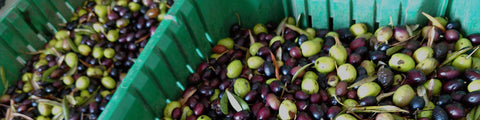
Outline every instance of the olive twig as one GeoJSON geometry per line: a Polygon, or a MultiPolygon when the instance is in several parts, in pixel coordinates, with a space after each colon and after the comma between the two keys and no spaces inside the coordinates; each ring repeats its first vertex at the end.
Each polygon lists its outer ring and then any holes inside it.
{"type": "Polygon", "coordinates": [[[13,116],[11,119],[14,117],[21,117],[27,120],[35,120],[30,117],[26,115],[19,113],[11,113],[13,116]]]}
{"type": "Polygon", "coordinates": [[[480,46],[478,46],[465,58],[468,59],[480,48],[480,46]]]}
{"type": "Polygon", "coordinates": [[[336,95],[333,95],[334,99],[341,105],[344,106],[348,107],[340,101],[336,95]]]}
{"type": "Polygon", "coordinates": [[[150,33],[148,33],[148,34],[140,38],[139,40],[135,41],[135,44],[137,44],[147,39],[150,35],[150,33]]]}
{"type": "Polygon", "coordinates": [[[283,34],[283,33],[287,19],[289,18],[287,17],[285,17],[280,23],[276,29],[275,32],[276,30],[276,35],[280,35],[283,34]]]}
{"type": "Polygon", "coordinates": [[[247,31],[249,32],[249,36],[250,44],[256,43],[255,42],[255,38],[254,40],[252,33],[251,35],[251,30],[247,31]]]}
{"type": "Polygon", "coordinates": [[[276,59],[272,52],[270,52],[270,56],[272,59],[273,64],[275,69],[275,75],[277,80],[280,80],[279,73],[279,71],[276,59]]]}
{"type": "MultiPolygon", "coordinates": [[[[235,12],[236,17],[237,15],[238,25],[241,26],[241,20],[239,15],[238,12],[235,12]]],[[[251,33],[250,34],[251,36],[251,33]]]]}

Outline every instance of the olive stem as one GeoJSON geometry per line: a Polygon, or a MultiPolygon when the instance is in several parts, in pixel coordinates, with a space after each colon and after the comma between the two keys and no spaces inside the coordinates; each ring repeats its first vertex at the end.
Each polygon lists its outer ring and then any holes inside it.
{"type": "Polygon", "coordinates": [[[79,60],[80,62],[87,67],[91,67],[93,66],[89,64],[80,59],[79,60]]]}
{"type": "Polygon", "coordinates": [[[276,30],[276,35],[280,35],[283,34],[283,33],[287,19],[289,18],[287,17],[285,17],[280,23],[276,29],[275,32],[276,30]]]}
{"type": "Polygon", "coordinates": [[[234,44],[234,46],[239,48],[239,49],[244,51],[248,51],[248,48],[242,46],[237,44],[234,44]]]}
{"type": "Polygon", "coordinates": [[[251,35],[251,30],[249,30],[249,32],[250,44],[251,44],[255,43],[255,41],[252,34],[251,35]]]}
{"type": "Polygon", "coordinates": [[[336,36],[334,36],[334,40],[335,38],[336,45],[342,45],[342,44],[338,37],[336,36]]]}
{"type": "Polygon", "coordinates": [[[135,41],[135,44],[137,44],[147,39],[150,35],[150,33],[148,33],[148,34],[140,38],[139,40],[135,41]]]}
{"type": "Polygon", "coordinates": [[[239,15],[238,12],[235,12],[236,17],[237,15],[238,25],[241,26],[241,20],[239,15]]]}
{"type": "Polygon", "coordinates": [[[436,31],[435,30],[435,26],[433,26],[429,32],[428,41],[427,42],[427,46],[431,48],[432,47],[435,36],[436,31]]]}
{"type": "Polygon", "coordinates": [[[343,106],[347,106],[344,104],[339,100],[338,101],[338,97],[335,95],[333,95],[333,96],[338,103],[343,106]]]}
{"type": "Polygon", "coordinates": [[[445,32],[445,28],[443,26],[440,22],[430,15],[424,12],[421,13],[431,21],[433,26],[437,27],[441,30],[443,31],[441,32],[445,32]]]}
{"type": "Polygon", "coordinates": [[[272,52],[270,52],[270,57],[271,55],[272,60],[275,70],[275,75],[278,81],[279,79],[280,81],[279,72],[279,71],[276,59],[272,52]]]}

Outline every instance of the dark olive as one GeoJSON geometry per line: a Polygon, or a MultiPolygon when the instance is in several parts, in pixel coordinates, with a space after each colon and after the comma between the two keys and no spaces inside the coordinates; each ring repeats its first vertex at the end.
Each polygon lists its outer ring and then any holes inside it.
{"type": "Polygon", "coordinates": [[[425,106],[425,102],[423,98],[418,96],[416,96],[411,100],[410,105],[410,107],[415,110],[422,110],[425,106]]]}
{"type": "Polygon", "coordinates": [[[447,93],[451,93],[455,91],[464,89],[466,85],[465,86],[464,80],[460,79],[455,79],[457,80],[452,80],[448,81],[442,85],[443,89],[442,91],[447,93]]]}
{"type": "Polygon", "coordinates": [[[314,119],[319,120],[323,118],[324,118],[325,114],[324,109],[321,109],[323,108],[319,105],[317,104],[313,104],[309,106],[309,109],[314,119]]]}
{"type": "Polygon", "coordinates": [[[468,81],[472,81],[480,79],[480,70],[475,69],[471,68],[467,69],[464,71],[465,79],[466,77],[468,81]]]}
{"type": "Polygon", "coordinates": [[[427,79],[425,74],[423,72],[416,69],[413,69],[407,72],[407,74],[406,83],[411,85],[415,85],[424,83],[426,80],[427,79]]]}
{"type": "Polygon", "coordinates": [[[446,94],[442,95],[439,96],[437,102],[436,100],[436,105],[442,106],[447,104],[451,102],[452,102],[452,97],[450,95],[446,94]]]}
{"type": "Polygon", "coordinates": [[[462,101],[467,104],[471,106],[475,106],[479,104],[480,104],[480,91],[474,91],[476,92],[471,92],[467,94],[464,97],[463,95],[462,101]]]}
{"type": "Polygon", "coordinates": [[[377,100],[375,96],[365,96],[367,97],[362,97],[364,98],[360,99],[359,104],[361,106],[372,106],[377,104],[377,100]]]}
{"type": "Polygon", "coordinates": [[[450,117],[454,119],[458,119],[466,116],[465,110],[463,106],[461,106],[463,105],[457,102],[453,102],[455,103],[448,104],[444,107],[446,112],[447,112],[450,117]]]}
{"type": "Polygon", "coordinates": [[[439,106],[435,106],[432,113],[433,113],[433,120],[446,120],[450,119],[448,117],[448,115],[444,109],[439,106]]]}

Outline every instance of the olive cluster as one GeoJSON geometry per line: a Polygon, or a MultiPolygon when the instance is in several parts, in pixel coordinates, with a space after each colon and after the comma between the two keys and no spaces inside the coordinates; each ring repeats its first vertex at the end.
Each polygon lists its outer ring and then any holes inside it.
{"type": "Polygon", "coordinates": [[[473,34],[466,37],[462,37],[460,23],[453,21],[448,21],[440,17],[432,17],[425,14],[430,21],[425,27],[421,28],[417,25],[387,26],[378,28],[373,34],[367,31],[367,25],[360,23],[354,24],[349,28],[330,31],[323,29],[316,30],[311,28],[302,29],[295,26],[295,20],[290,17],[286,18],[280,23],[269,22],[255,25],[252,29],[243,29],[237,24],[232,25],[229,30],[230,36],[220,40],[212,48],[213,53],[208,60],[200,64],[195,72],[188,77],[190,85],[184,92],[180,100],[170,102],[164,109],[164,119],[199,120],[222,119],[294,119],[303,120],[336,119],[341,120],[374,119],[388,120],[409,118],[425,120],[432,119],[440,120],[453,119],[475,119],[476,106],[480,104],[480,51],[477,50],[480,43],[480,34],[473,34]]]}
{"type": "Polygon", "coordinates": [[[68,118],[72,120],[85,119],[96,119],[105,108],[116,89],[134,63],[136,59],[147,43],[149,38],[153,34],[169,8],[173,4],[172,0],[165,1],[143,0],[87,0],[82,7],[76,8],[73,18],[67,23],[63,29],[59,30],[45,46],[45,49],[33,55],[32,59],[26,62],[25,67],[21,70],[22,75],[15,85],[10,86],[1,98],[2,107],[0,117],[14,118],[28,117],[41,120],[68,118]],[[17,113],[12,115],[7,109],[17,113]]]}

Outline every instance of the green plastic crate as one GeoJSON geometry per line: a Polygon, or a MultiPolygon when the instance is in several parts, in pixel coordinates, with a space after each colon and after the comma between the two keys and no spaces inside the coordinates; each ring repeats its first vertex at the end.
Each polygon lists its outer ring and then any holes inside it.
{"type": "MultiPolygon", "coordinates": [[[[235,12],[241,16],[241,23],[244,28],[251,28],[257,23],[264,23],[268,21],[278,22],[286,16],[293,16],[297,18],[301,13],[301,27],[307,27],[332,29],[345,28],[354,23],[366,23],[371,31],[377,28],[388,24],[391,15],[394,25],[421,23],[425,24],[427,20],[421,13],[422,11],[434,16],[441,16],[460,21],[464,32],[468,34],[480,32],[479,22],[480,18],[475,16],[480,10],[474,9],[480,5],[480,1],[472,0],[176,0],[165,19],[160,25],[116,92],[99,119],[162,119],[164,106],[172,100],[177,100],[187,85],[187,78],[208,55],[213,44],[218,40],[228,36],[228,30],[231,25],[238,22],[235,12]]],[[[71,15],[69,10],[82,4],[83,0],[56,0],[52,1],[34,0],[21,0],[16,3],[17,7],[9,12],[15,19],[9,18],[8,22],[0,13],[0,48],[1,60],[0,65],[5,66],[8,79],[14,82],[18,77],[18,72],[29,56],[23,54],[18,50],[37,50],[47,41],[39,36],[47,36],[59,28],[57,23],[61,23],[71,15]],[[25,36],[26,32],[31,36],[25,36]]],[[[6,89],[0,86],[0,91],[6,89]]],[[[9,6],[8,0],[5,6],[9,6]]]]}

